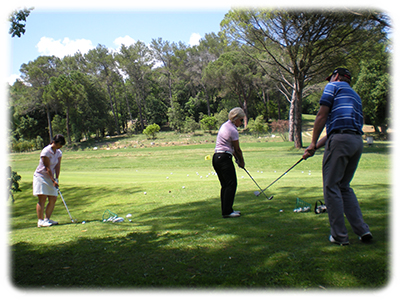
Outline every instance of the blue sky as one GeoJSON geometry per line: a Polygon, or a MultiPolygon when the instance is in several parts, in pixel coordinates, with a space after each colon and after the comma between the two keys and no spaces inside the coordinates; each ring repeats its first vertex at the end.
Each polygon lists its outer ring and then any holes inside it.
{"type": "Polygon", "coordinates": [[[149,44],[151,40],[159,38],[172,42],[182,42],[188,45],[196,44],[207,33],[220,31],[220,23],[230,8],[198,11],[193,10],[161,11],[154,10],[140,11],[113,11],[109,12],[103,11],[94,12],[84,11],[55,11],[41,10],[35,8],[27,19],[26,32],[22,37],[9,38],[11,65],[7,74],[9,82],[15,79],[19,74],[21,64],[34,60],[41,55],[55,55],[61,57],[67,54],[74,54],[79,50],[84,53],[100,44],[117,51],[121,43],[128,44],[133,43],[139,40],[149,44]]]}

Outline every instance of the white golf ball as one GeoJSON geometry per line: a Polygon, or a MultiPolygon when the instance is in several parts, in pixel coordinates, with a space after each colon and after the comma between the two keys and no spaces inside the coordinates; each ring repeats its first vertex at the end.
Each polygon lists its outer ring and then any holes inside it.
{"type": "Polygon", "coordinates": [[[144,192],[144,195],[148,194],[146,193],[148,192],[144,192]]]}
{"type": "Polygon", "coordinates": [[[85,224],[87,222],[83,221],[82,220],[82,224],[85,224]]]}
{"type": "Polygon", "coordinates": [[[185,186],[183,186],[182,189],[185,189],[185,186]]]}
{"type": "Polygon", "coordinates": [[[280,212],[282,213],[283,211],[281,208],[280,212]]]}

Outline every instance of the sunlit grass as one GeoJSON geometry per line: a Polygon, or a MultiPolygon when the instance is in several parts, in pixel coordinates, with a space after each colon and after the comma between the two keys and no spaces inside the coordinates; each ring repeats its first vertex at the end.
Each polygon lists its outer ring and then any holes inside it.
{"type": "MultiPolygon", "coordinates": [[[[242,217],[235,219],[223,219],[220,212],[219,183],[209,160],[203,158],[213,152],[214,144],[210,142],[204,144],[144,147],[136,147],[75,151],[64,149],[60,187],[71,213],[79,222],[72,225],[60,199],[57,204],[52,218],[60,222],[59,226],[48,228],[36,228],[35,199],[32,195],[32,174],[37,165],[39,152],[10,155],[10,161],[15,171],[22,175],[21,192],[15,195],[15,204],[10,204],[10,235],[11,257],[10,270],[15,287],[82,287],[86,288],[115,287],[143,287],[147,288],[168,287],[248,287],[317,289],[322,288],[382,288],[388,283],[390,266],[389,247],[390,156],[387,149],[387,143],[376,143],[372,148],[366,148],[352,185],[359,199],[364,216],[374,236],[374,242],[369,245],[361,244],[350,228],[350,247],[341,247],[328,243],[329,227],[327,214],[293,213],[297,197],[313,205],[318,200],[323,200],[321,168],[322,152],[299,165],[266,191],[268,195],[274,194],[272,202],[254,194],[257,188],[245,172],[237,168],[238,188],[234,208],[242,212],[242,217]],[[102,214],[107,209],[125,218],[124,222],[116,224],[102,222],[102,214]]],[[[301,157],[302,151],[293,149],[292,143],[253,142],[241,142],[247,169],[261,186],[265,187],[284,172],[301,157]]]]}

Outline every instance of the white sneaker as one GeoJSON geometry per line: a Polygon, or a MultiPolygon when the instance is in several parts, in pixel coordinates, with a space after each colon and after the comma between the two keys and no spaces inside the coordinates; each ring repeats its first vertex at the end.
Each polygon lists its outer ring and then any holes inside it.
{"type": "Polygon", "coordinates": [[[232,214],[227,215],[223,215],[223,218],[233,218],[242,216],[240,214],[240,213],[233,211],[235,212],[230,213],[232,214]]]}
{"type": "Polygon", "coordinates": [[[57,225],[60,224],[56,221],[54,221],[50,219],[46,219],[43,221],[46,221],[52,224],[53,225],[57,225]]]}
{"type": "Polygon", "coordinates": [[[52,222],[51,224],[48,220],[43,220],[39,219],[38,222],[37,226],[40,228],[41,227],[48,227],[52,226],[52,222]]]}
{"type": "Polygon", "coordinates": [[[350,244],[349,241],[344,242],[340,242],[335,239],[332,235],[329,236],[329,240],[332,244],[333,243],[337,244],[341,246],[346,246],[350,244]]]}

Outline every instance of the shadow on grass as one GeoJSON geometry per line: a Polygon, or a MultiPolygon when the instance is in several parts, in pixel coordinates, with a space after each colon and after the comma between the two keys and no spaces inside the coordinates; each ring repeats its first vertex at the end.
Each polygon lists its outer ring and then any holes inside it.
{"type": "MultiPolygon", "coordinates": [[[[91,206],[96,204],[99,198],[106,199],[112,199],[117,195],[130,195],[138,192],[142,192],[141,188],[135,186],[129,187],[116,187],[108,188],[103,186],[99,187],[66,187],[60,188],[62,194],[71,214],[74,219],[78,217],[78,221],[82,221],[81,217],[93,212],[91,210],[91,206]]],[[[28,193],[20,194],[16,198],[15,205],[11,205],[12,211],[12,217],[25,217],[13,222],[11,228],[16,229],[32,228],[32,222],[35,222],[36,218],[36,214],[31,214],[32,211],[35,211],[38,198],[28,193]],[[31,219],[25,219],[28,214],[31,219]]],[[[63,215],[68,216],[60,196],[58,196],[55,209],[53,214],[63,215]]],[[[110,209],[115,207],[118,200],[111,200],[102,206],[102,211],[98,211],[97,214],[99,216],[97,220],[100,220],[103,213],[106,209],[110,209]]],[[[32,190],[32,182],[25,182],[21,184],[21,190],[32,190]]]]}
{"type": "MultiPolygon", "coordinates": [[[[367,245],[358,242],[356,236],[351,235],[351,246],[343,247],[330,244],[327,239],[329,232],[327,214],[317,215],[312,213],[298,214],[292,212],[296,196],[308,194],[317,187],[303,188],[282,187],[277,189],[275,198],[271,201],[255,196],[249,192],[238,192],[234,208],[242,210],[242,218],[224,219],[220,216],[219,198],[215,197],[210,199],[180,204],[161,205],[137,215],[134,223],[107,224],[91,223],[86,225],[102,231],[97,235],[78,236],[72,241],[50,246],[46,244],[34,245],[27,242],[18,242],[11,247],[11,282],[18,288],[60,288],[64,287],[87,288],[209,288],[259,288],[270,289],[311,288],[382,288],[388,281],[387,213],[365,216],[367,221],[373,223],[374,243],[367,245]],[[102,226],[109,226],[108,232],[102,226]]],[[[386,186],[377,184],[374,188],[374,201],[366,201],[365,209],[376,209],[376,202],[382,210],[387,212],[387,199],[379,196],[386,186]]],[[[74,204],[74,209],[84,209],[97,193],[113,193],[91,187],[86,190],[87,195],[74,204]]],[[[34,202],[19,207],[13,214],[17,215],[30,208],[34,202]]],[[[303,199],[312,203],[320,199],[314,198],[303,199]]],[[[70,227],[63,226],[63,234],[67,234],[70,227]]],[[[65,193],[72,195],[74,191],[66,188],[65,193]]],[[[132,189],[122,189],[118,191],[130,193],[132,189]]],[[[50,231],[58,227],[45,229],[50,231]]]]}

